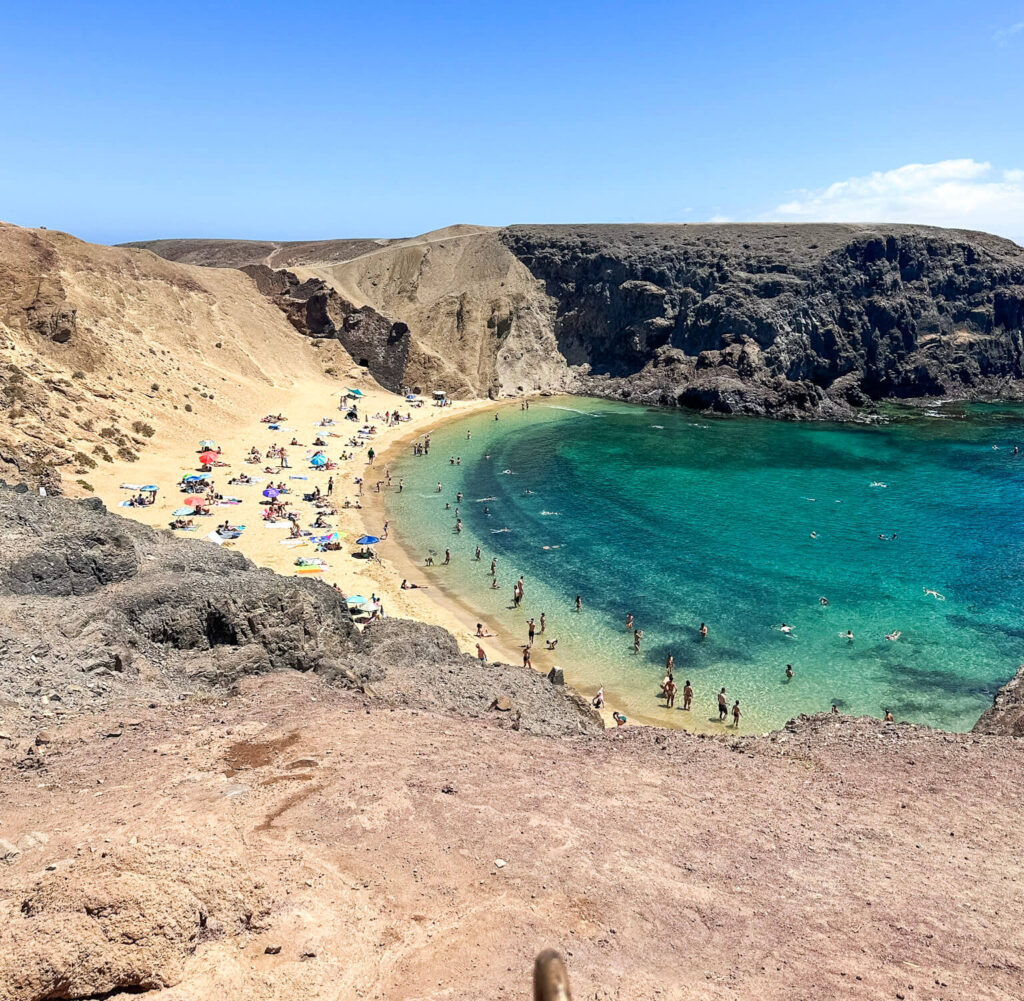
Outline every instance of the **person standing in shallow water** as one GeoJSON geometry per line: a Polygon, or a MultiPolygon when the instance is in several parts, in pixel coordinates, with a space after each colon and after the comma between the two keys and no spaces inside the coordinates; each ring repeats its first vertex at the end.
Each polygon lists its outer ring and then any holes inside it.
{"type": "Polygon", "coordinates": [[[676,685],[671,675],[669,675],[665,688],[666,704],[666,708],[671,708],[674,706],[674,702],[676,691],[676,685]]]}
{"type": "Polygon", "coordinates": [[[793,670],[791,664],[787,664],[786,667],[785,674],[788,682],[793,678],[793,670]]]}
{"type": "Polygon", "coordinates": [[[638,654],[640,651],[641,642],[643,634],[641,630],[634,630],[633,640],[634,654],[638,654]]]}
{"type": "Polygon", "coordinates": [[[733,705],[732,709],[733,725],[738,730],[741,713],[739,704],[739,700],[736,700],[733,705]]]}
{"type": "Polygon", "coordinates": [[[719,721],[726,719],[728,715],[728,707],[726,697],[726,690],[723,686],[718,695],[718,703],[719,721]]]}
{"type": "Polygon", "coordinates": [[[683,710],[690,710],[693,697],[693,692],[689,678],[685,682],[683,690],[683,710]]]}
{"type": "Polygon", "coordinates": [[[575,599],[575,611],[579,613],[582,611],[582,603],[581,596],[578,594],[575,599]]]}
{"type": "Polygon", "coordinates": [[[700,625],[698,632],[700,640],[706,639],[708,632],[706,625],[703,621],[700,625]]]}

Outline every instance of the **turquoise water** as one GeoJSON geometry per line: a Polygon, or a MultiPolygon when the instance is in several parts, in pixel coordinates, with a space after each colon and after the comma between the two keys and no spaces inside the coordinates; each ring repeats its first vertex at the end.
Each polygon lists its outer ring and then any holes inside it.
{"type": "Polygon", "coordinates": [[[568,399],[533,403],[528,413],[512,407],[450,424],[434,433],[429,457],[396,459],[391,470],[406,483],[388,502],[401,543],[419,558],[452,549],[452,565],[429,574],[518,639],[527,617],[547,613],[549,637],[559,637],[558,662],[586,694],[603,684],[625,714],[707,729],[719,687],[741,702],[744,729],[768,729],[801,712],[827,711],[834,702],[844,713],[880,715],[889,707],[898,719],[951,729],[968,730],[1024,658],[1024,454],[1012,455],[1013,442],[1024,443],[1024,410],[1005,407],[944,408],[878,425],[790,424],[568,399]],[[689,677],[695,690],[694,712],[665,709],[657,696],[667,653],[674,654],[677,683],[689,677]],[[523,611],[511,611],[511,587],[520,573],[527,582],[523,611]],[[623,623],[629,611],[644,634],[639,656],[623,623]],[[488,590],[490,558],[497,555],[500,591],[488,590]],[[577,592],[585,603],[582,615],[571,610],[577,592]],[[461,535],[454,532],[456,505],[464,522],[461,535]],[[472,562],[476,543],[484,550],[482,563],[472,562]],[[702,621],[710,632],[702,642],[696,633],[702,621]]]}

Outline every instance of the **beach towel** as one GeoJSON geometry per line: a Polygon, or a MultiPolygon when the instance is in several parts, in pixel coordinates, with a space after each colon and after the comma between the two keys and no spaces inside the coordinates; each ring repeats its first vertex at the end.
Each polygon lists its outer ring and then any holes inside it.
{"type": "Polygon", "coordinates": [[[308,480],[309,477],[304,475],[290,475],[289,478],[291,480],[308,480]]]}
{"type": "Polygon", "coordinates": [[[142,485],[138,484],[134,484],[122,483],[119,488],[125,490],[140,491],[148,488],[142,485]]]}
{"type": "Polygon", "coordinates": [[[322,573],[324,568],[318,567],[302,567],[297,569],[296,574],[309,574],[322,573]]]}

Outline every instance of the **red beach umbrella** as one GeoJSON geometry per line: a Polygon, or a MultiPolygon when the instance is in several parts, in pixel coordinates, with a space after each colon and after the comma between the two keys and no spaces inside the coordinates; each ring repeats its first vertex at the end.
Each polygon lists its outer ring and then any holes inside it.
{"type": "Polygon", "coordinates": [[[184,504],[194,507],[201,506],[205,503],[204,497],[193,495],[186,498],[184,504]]]}
{"type": "Polygon", "coordinates": [[[200,463],[204,465],[211,465],[217,461],[218,457],[217,453],[213,451],[206,451],[200,454],[199,459],[200,463]]]}

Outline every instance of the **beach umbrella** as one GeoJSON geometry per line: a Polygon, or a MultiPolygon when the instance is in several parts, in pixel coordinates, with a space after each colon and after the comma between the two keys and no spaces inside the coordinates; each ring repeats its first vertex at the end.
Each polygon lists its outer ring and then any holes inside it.
{"type": "Polygon", "coordinates": [[[213,451],[206,451],[201,453],[199,457],[200,464],[210,465],[217,461],[218,457],[217,453],[213,451]]]}
{"type": "Polygon", "coordinates": [[[205,475],[194,474],[183,477],[183,482],[188,482],[205,481],[208,477],[205,475]]]}
{"type": "Polygon", "coordinates": [[[201,440],[199,443],[199,449],[202,450],[215,448],[215,442],[211,440],[201,440]]]}
{"type": "Polygon", "coordinates": [[[408,394],[405,399],[409,402],[415,401],[418,398],[413,394],[408,394]]]}
{"type": "Polygon", "coordinates": [[[347,598],[347,604],[351,605],[360,606],[365,604],[370,600],[363,595],[355,595],[347,598]]]}
{"type": "Polygon", "coordinates": [[[192,507],[202,506],[205,502],[201,496],[193,495],[185,499],[185,504],[192,507]]]}
{"type": "Polygon", "coordinates": [[[368,546],[376,544],[380,542],[379,537],[365,535],[356,540],[356,545],[363,546],[368,546]]]}
{"type": "Polygon", "coordinates": [[[368,612],[376,611],[380,609],[380,604],[372,601],[367,601],[359,606],[360,610],[368,612]]]}
{"type": "Polygon", "coordinates": [[[362,397],[362,392],[357,389],[348,389],[347,392],[348,396],[362,397]]]}
{"type": "Polygon", "coordinates": [[[183,507],[175,510],[172,514],[173,517],[182,517],[190,515],[193,513],[191,507],[183,507]]]}
{"type": "Polygon", "coordinates": [[[314,455],[310,461],[312,466],[317,467],[325,466],[328,460],[322,455],[314,455]]]}
{"type": "Polygon", "coordinates": [[[267,497],[272,499],[278,496],[279,492],[276,488],[272,487],[268,487],[262,491],[263,496],[267,497]]]}

